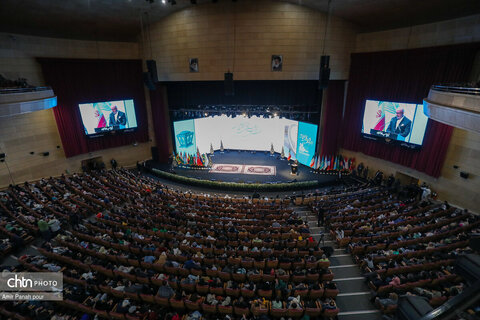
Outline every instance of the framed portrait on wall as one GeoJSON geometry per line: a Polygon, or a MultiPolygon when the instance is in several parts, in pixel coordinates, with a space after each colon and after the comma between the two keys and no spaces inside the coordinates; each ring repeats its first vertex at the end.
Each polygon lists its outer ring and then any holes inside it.
{"type": "Polygon", "coordinates": [[[282,71],[283,61],[283,56],[281,55],[272,55],[271,63],[271,67],[273,72],[278,72],[282,71]]]}
{"type": "Polygon", "coordinates": [[[190,58],[189,61],[189,68],[190,72],[199,72],[198,59],[199,58],[190,58]]]}

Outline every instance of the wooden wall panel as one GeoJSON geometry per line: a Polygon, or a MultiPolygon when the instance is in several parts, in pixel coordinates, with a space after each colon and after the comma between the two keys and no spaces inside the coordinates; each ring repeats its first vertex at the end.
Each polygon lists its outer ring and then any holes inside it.
{"type": "Polygon", "coordinates": [[[480,41],[480,14],[476,14],[471,16],[450,20],[404,28],[395,29],[377,32],[365,33],[359,33],[356,38],[356,45],[355,52],[369,52],[395,50],[410,48],[428,47],[461,43],[476,42],[480,41]]]}
{"type": "MultiPolygon", "coordinates": [[[[323,50],[324,27],[326,18],[326,14],[302,6],[275,1],[263,0],[244,0],[237,3],[229,1],[204,4],[190,7],[172,14],[151,26],[152,56],[157,62],[158,73],[160,81],[180,81],[223,80],[225,71],[233,71],[235,80],[267,80],[318,79],[320,57],[323,50]],[[273,54],[283,55],[283,72],[271,72],[271,58],[273,54]],[[199,58],[199,73],[189,73],[188,58],[199,58]]],[[[347,79],[351,53],[354,49],[356,32],[354,26],[339,18],[333,17],[330,22],[325,53],[331,56],[331,79],[347,79]]],[[[144,50],[149,54],[149,43],[144,50]]]]}

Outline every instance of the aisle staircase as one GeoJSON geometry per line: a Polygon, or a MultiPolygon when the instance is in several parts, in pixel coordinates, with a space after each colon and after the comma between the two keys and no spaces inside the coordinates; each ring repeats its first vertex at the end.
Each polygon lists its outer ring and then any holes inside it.
{"type": "Polygon", "coordinates": [[[340,292],[336,299],[336,303],[340,310],[338,317],[339,320],[374,320],[381,319],[381,314],[375,306],[370,302],[371,296],[371,291],[367,285],[365,279],[362,275],[361,270],[354,262],[351,255],[337,245],[330,235],[328,231],[326,232],[324,226],[318,227],[317,216],[305,206],[294,205],[292,207],[299,215],[302,219],[308,223],[312,236],[318,241],[324,232],[324,243],[320,246],[330,246],[334,248],[334,254],[329,258],[331,263],[330,268],[334,274],[334,280],[340,292]]]}

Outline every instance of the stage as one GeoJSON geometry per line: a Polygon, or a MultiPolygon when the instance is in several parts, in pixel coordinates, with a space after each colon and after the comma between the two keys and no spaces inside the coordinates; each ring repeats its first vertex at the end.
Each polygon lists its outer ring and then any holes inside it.
{"type": "Polygon", "coordinates": [[[146,162],[148,167],[186,177],[209,181],[244,183],[257,183],[264,184],[296,182],[313,181],[317,181],[319,186],[334,185],[338,179],[338,174],[320,174],[314,173],[312,169],[301,164],[298,165],[298,175],[292,175],[289,163],[286,159],[282,160],[277,152],[273,157],[269,152],[260,152],[228,150],[224,152],[217,151],[211,156],[212,164],[212,168],[192,169],[179,166],[174,168],[173,165],[161,164],[151,161],[146,162]]]}

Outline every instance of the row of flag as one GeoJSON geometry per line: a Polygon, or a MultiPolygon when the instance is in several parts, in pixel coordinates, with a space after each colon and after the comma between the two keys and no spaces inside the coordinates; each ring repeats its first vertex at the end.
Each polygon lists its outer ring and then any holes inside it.
{"type": "Polygon", "coordinates": [[[310,167],[316,170],[333,171],[331,170],[340,171],[353,171],[355,164],[355,158],[348,158],[341,155],[330,156],[326,156],[314,155],[310,163],[310,167]]]}
{"type": "Polygon", "coordinates": [[[209,159],[206,154],[202,154],[201,155],[198,149],[196,154],[178,153],[175,157],[177,164],[182,165],[187,165],[196,166],[207,167],[209,164],[209,159]]]}

